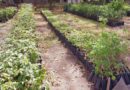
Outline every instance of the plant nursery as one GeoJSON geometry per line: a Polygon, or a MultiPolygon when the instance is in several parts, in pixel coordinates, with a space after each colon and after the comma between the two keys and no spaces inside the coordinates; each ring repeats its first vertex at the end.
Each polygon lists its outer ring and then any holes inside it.
{"type": "Polygon", "coordinates": [[[130,0],[0,0],[0,90],[130,90],[130,0]]]}

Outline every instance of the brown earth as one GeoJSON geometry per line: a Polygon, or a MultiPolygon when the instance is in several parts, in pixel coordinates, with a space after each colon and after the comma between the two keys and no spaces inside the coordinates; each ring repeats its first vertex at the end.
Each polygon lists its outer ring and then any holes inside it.
{"type": "Polygon", "coordinates": [[[12,26],[11,22],[13,21],[9,20],[8,22],[4,23],[0,23],[0,51],[1,49],[2,48],[4,43],[5,43],[5,40],[8,35],[10,30],[11,30],[12,26]]]}
{"type": "Polygon", "coordinates": [[[79,61],[71,52],[69,49],[65,48],[63,44],[62,44],[51,30],[51,29],[48,24],[43,17],[39,14],[35,14],[36,24],[37,26],[36,33],[39,38],[38,46],[40,51],[41,55],[43,61],[42,62],[46,69],[48,73],[48,80],[50,84],[50,90],[91,90],[91,85],[87,80],[87,75],[85,69],[81,63],[79,61]]]}

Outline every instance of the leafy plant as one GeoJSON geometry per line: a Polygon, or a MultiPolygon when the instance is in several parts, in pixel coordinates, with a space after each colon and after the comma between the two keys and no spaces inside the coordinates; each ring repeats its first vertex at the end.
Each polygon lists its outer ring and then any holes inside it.
{"type": "Polygon", "coordinates": [[[6,8],[0,8],[0,21],[5,21],[13,17],[17,10],[15,7],[8,7],[6,8]]]}
{"type": "Polygon", "coordinates": [[[125,3],[123,7],[125,11],[130,11],[130,5],[126,3],[125,3]]]}
{"type": "Polygon", "coordinates": [[[102,8],[102,15],[100,16],[104,16],[104,17],[109,19],[110,20],[117,20],[122,18],[126,13],[126,10],[125,12],[123,5],[124,7],[124,0],[113,0],[112,2],[103,7],[102,8]]]}
{"type": "Polygon", "coordinates": [[[118,36],[114,33],[110,32],[102,32],[100,36],[96,42],[92,44],[92,49],[90,53],[89,54],[90,60],[92,60],[93,64],[94,62],[95,68],[96,73],[102,76],[105,76],[114,78],[114,75],[120,72],[122,68],[121,64],[122,66],[122,63],[120,61],[120,57],[121,53],[122,53],[126,50],[125,47],[126,45],[122,43],[121,42],[121,41],[118,36]]]}
{"type": "Polygon", "coordinates": [[[65,5],[65,9],[68,11],[80,13],[80,14],[90,16],[98,16],[100,13],[100,6],[90,4],[86,4],[80,3],[82,4],[71,4],[65,5]]]}

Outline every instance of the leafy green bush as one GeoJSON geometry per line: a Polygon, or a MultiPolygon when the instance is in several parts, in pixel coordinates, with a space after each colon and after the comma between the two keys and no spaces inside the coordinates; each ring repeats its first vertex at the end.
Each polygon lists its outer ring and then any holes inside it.
{"type": "Polygon", "coordinates": [[[125,49],[125,47],[126,45],[122,43],[121,42],[121,41],[118,36],[114,33],[110,32],[103,32],[97,40],[97,41],[92,44],[92,49],[89,54],[90,60],[92,60],[92,61],[95,65],[95,69],[96,73],[102,76],[105,76],[114,78],[114,74],[118,74],[121,71],[122,67],[122,63],[120,63],[120,57],[121,53],[123,53],[125,49]]]}
{"type": "Polygon", "coordinates": [[[0,89],[3,90],[40,90],[40,86],[42,85],[42,80],[44,79],[45,71],[44,69],[39,69],[37,62],[39,54],[36,45],[36,37],[34,33],[35,28],[35,24],[33,16],[33,9],[32,5],[27,4],[23,4],[20,9],[15,19],[14,26],[9,37],[8,38],[6,42],[5,47],[1,52],[0,50],[0,89]]]}
{"type": "Polygon", "coordinates": [[[15,7],[8,7],[6,8],[0,8],[0,21],[5,21],[13,17],[17,10],[15,7]]]}
{"type": "Polygon", "coordinates": [[[115,79],[115,75],[119,74],[122,69],[124,64],[123,65],[120,59],[120,55],[123,54],[127,47],[116,34],[111,32],[107,32],[103,31],[100,36],[97,36],[92,33],[80,31],[81,30],[76,30],[71,27],[71,26],[66,24],[62,21],[56,16],[51,12],[47,10],[42,10],[43,13],[56,29],[60,31],[73,45],[78,47],[86,53],[87,57],[84,58],[90,58],[90,60],[93,64],[95,73],[102,77],[112,77],[110,78],[115,79]]]}
{"type": "Polygon", "coordinates": [[[120,19],[126,14],[126,10],[124,8],[124,1],[122,0],[113,0],[112,2],[108,4],[103,7],[102,8],[102,15],[100,16],[102,16],[109,19],[110,20],[116,20],[120,19]]]}
{"type": "Polygon", "coordinates": [[[126,11],[130,11],[130,5],[126,3],[125,3],[123,7],[125,10],[126,11]]]}
{"type": "Polygon", "coordinates": [[[120,19],[124,16],[126,12],[123,6],[124,4],[123,5],[123,0],[113,0],[112,2],[106,5],[100,5],[86,4],[82,3],[78,4],[69,4],[65,5],[65,10],[72,12],[74,12],[88,17],[92,16],[96,16],[97,18],[102,17],[107,18],[109,20],[116,20],[120,19]]]}
{"type": "Polygon", "coordinates": [[[67,11],[76,12],[84,15],[91,16],[96,16],[100,15],[101,11],[100,12],[101,6],[94,5],[90,4],[67,4],[69,5],[65,5],[65,9],[67,9],[67,11]]]}

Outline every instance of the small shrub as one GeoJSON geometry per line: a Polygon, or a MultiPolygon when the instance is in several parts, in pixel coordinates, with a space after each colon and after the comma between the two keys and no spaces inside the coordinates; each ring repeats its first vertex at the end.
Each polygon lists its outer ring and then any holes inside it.
{"type": "Polygon", "coordinates": [[[121,60],[120,61],[120,56],[123,52],[124,53],[126,46],[126,45],[122,43],[118,36],[114,33],[110,32],[102,32],[100,36],[95,43],[92,44],[92,49],[89,54],[90,60],[92,60],[93,64],[94,62],[95,68],[96,73],[102,76],[110,77],[114,78],[114,75],[118,74],[121,71],[122,67],[122,63],[120,62],[121,60]]]}
{"type": "Polygon", "coordinates": [[[1,8],[0,11],[0,21],[6,21],[11,18],[13,17],[17,10],[15,7],[8,7],[6,8],[1,8]]]}

